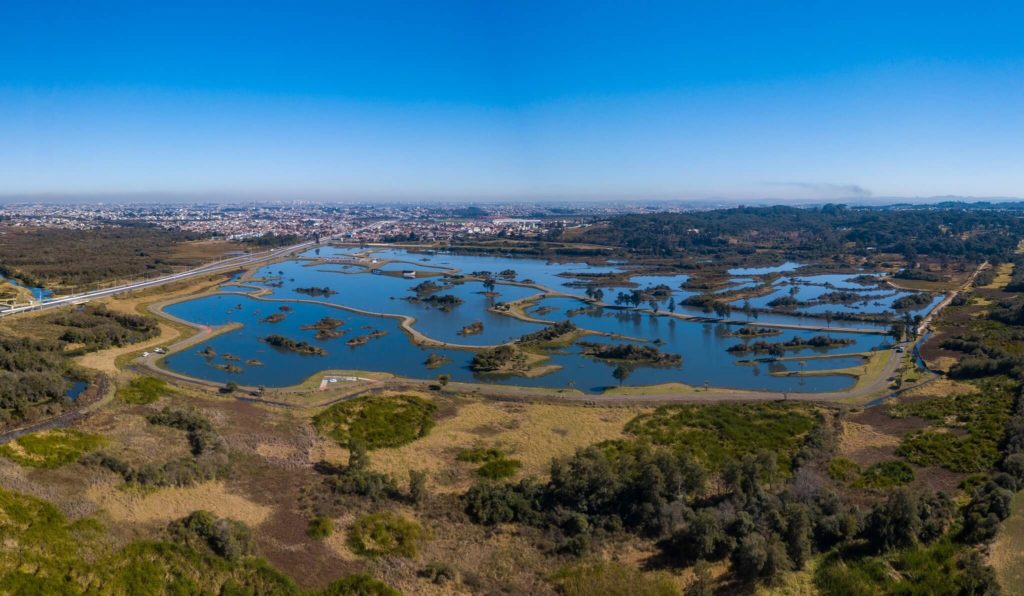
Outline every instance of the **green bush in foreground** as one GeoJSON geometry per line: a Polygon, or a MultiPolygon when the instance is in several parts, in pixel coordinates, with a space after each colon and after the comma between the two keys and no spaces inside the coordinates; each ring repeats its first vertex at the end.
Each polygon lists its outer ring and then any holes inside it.
{"type": "Polygon", "coordinates": [[[427,531],[417,523],[392,512],[382,512],[360,516],[348,530],[348,546],[356,553],[367,557],[398,556],[410,558],[416,556],[420,546],[428,537],[427,531]]]}
{"type": "Polygon", "coordinates": [[[999,458],[999,444],[1010,416],[1017,385],[1004,379],[995,378],[974,382],[979,390],[973,393],[944,396],[909,404],[899,404],[889,410],[893,417],[916,416],[931,420],[938,429],[928,429],[912,432],[903,437],[896,453],[912,463],[923,466],[936,465],[957,472],[969,473],[984,472],[992,468],[999,458]],[[951,433],[946,429],[965,430],[965,434],[951,433]]]}
{"type": "Polygon", "coordinates": [[[851,595],[886,594],[995,594],[991,590],[995,582],[991,569],[987,568],[974,551],[961,545],[944,540],[928,546],[914,546],[883,555],[847,559],[836,553],[826,556],[814,574],[814,585],[824,594],[847,594],[851,595]]]}
{"type": "Polygon", "coordinates": [[[596,594],[630,596],[678,596],[680,591],[674,580],[669,574],[661,572],[647,573],[625,565],[611,562],[584,564],[563,568],[551,579],[565,596],[588,596],[596,594]]]}
{"type": "Polygon", "coordinates": [[[105,442],[100,435],[69,429],[58,429],[25,435],[0,447],[0,454],[22,466],[49,469],[56,468],[79,460],[82,455],[98,448],[105,442]]]}
{"type": "Polygon", "coordinates": [[[142,376],[131,380],[127,386],[120,387],[117,391],[117,397],[123,401],[130,404],[150,404],[169,391],[167,383],[165,380],[149,376],[142,376]]]}
{"type": "Polygon", "coordinates": [[[307,530],[307,535],[315,539],[323,539],[329,537],[333,532],[334,528],[333,521],[331,518],[324,516],[317,516],[310,520],[307,530]]]}
{"type": "Polygon", "coordinates": [[[338,403],[317,414],[313,419],[314,428],[347,447],[352,441],[359,441],[368,449],[372,449],[402,446],[426,435],[433,426],[433,415],[437,408],[434,404],[414,395],[393,395],[389,396],[369,395],[352,400],[338,403]]]}
{"type": "Polygon", "coordinates": [[[834,480],[841,482],[852,482],[858,479],[861,474],[861,469],[859,465],[848,458],[840,457],[835,457],[828,463],[828,475],[834,480]]]}
{"type": "MultiPolygon", "coordinates": [[[[247,540],[247,530],[240,524],[199,511],[170,525],[169,534],[174,541],[139,541],[118,549],[111,548],[98,523],[90,517],[71,523],[53,505],[34,497],[0,489],[0,540],[5,546],[0,552],[0,594],[265,594],[296,595],[303,594],[292,580],[261,559],[245,555],[234,547],[247,540]]],[[[323,590],[307,593],[328,596],[364,595],[377,596],[397,596],[397,591],[372,577],[360,574],[339,578],[323,590]]]]}
{"type": "Polygon", "coordinates": [[[474,447],[460,450],[455,458],[460,462],[481,463],[490,461],[504,457],[505,453],[500,449],[492,447],[474,447]]]}
{"type": "Polygon", "coordinates": [[[502,457],[495,459],[489,460],[476,470],[476,474],[483,478],[494,480],[507,478],[512,476],[521,468],[522,464],[520,461],[502,457]]]}
{"type": "Polygon", "coordinates": [[[910,483],[914,478],[914,472],[910,465],[898,460],[891,460],[874,464],[865,469],[856,485],[864,488],[879,489],[898,486],[910,483]]]}
{"type": "Polygon", "coordinates": [[[723,404],[662,406],[653,413],[637,416],[626,425],[625,429],[628,434],[656,445],[672,447],[691,454],[713,470],[721,469],[724,463],[761,450],[767,450],[776,454],[780,468],[787,472],[790,468],[792,459],[804,443],[806,435],[819,424],[811,406],[793,403],[765,403],[761,404],[723,404]]]}
{"type": "Polygon", "coordinates": [[[0,592],[7,594],[161,594],[230,593],[297,594],[298,590],[292,581],[260,559],[246,557],[233,561],[180,544],[165,542],[134,542],[119,550],[111,550],[95,521],[89,518],[71,523],[53,506],[39,499],[0,489],[0,542],[6,545],[0,554],[0,592]]]}

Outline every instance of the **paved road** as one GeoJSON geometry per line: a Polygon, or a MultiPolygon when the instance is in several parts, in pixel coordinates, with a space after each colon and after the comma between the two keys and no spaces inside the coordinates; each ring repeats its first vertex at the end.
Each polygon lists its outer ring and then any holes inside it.
{"type": "Polygon", "coordinates": [[[233,269],[246,267],[262,262],[285,256],[317,245],[316,241],[307,241],[294,246],[231,258],[204,265],[187,271],[123,285],[70,296],[56,298],[52,300],[29,305],[19,306],[0,311],[0,318],[27,312],[46,310],[77,304],[136,290],[157,286],[193,277],[233,269]]]}

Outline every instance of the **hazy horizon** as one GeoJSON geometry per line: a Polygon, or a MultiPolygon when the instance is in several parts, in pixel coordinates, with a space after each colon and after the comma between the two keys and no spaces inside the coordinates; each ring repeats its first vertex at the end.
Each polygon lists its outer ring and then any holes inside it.
{"type": "Polygon", "coordinates": [[[171,197],[175,200],[366,202],[385,201],[716,201],[727,202],[922,201],[953,196],[992,200],[1024,196],[1024,111],[1024,44],[1016,30],[1024,7],[1008,4],[984,7],[932,2],[780,5],[776,3],[643,3],[528,2],[502,5],[450,1],[428,5],[307,2],[285,10],[270,4],[184,2],[166,5],[21,3],[0,7],[0,202],[103,200],[107,197],[171,197]]]}

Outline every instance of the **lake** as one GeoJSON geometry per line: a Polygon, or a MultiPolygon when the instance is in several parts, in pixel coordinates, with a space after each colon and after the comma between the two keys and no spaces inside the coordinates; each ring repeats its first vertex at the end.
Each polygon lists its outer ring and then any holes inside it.
{"type": "MultiPolygon", "coordinates": [[[[297,259],[260,267],[247,284],[267,289],[262,299],[247,295],[253,288],[227,284],[221,293],[177,303],[165,308],[170,315],[208,326],[241,323],[242,327],[165,358],[164,365],[170,370],[213,381],[277,387],[293,385],[322,370],[381,371],[409,378],[430,379],[444,373],[457,381],[477,381],[530,387],[573,388],[595,392],[618,383],[611,374],[617,364],[586,356],[579,342],[551,353],[548,363],[558,366],[553,372],[532,378],[475,374],[469,367],[473,350],[417,346],[391,315],[414,317],[413,329],[438,342],[479,347],[503,343],[544,327],[543,323],[526,321],[488,310],[496,304],[530,298],[525,314],[546,321],[572,320],[580,329],[616,336],[588,335],[581,341],[599,343],[643,342],[683,358],[679,366],[635,366],[624,384],[638,386],[673,382],[748,390],[787,392],[839,391],[851,387],[855,379],[847,375],[785,376],[799,371],[821,371],[858,367],[866,361],[860,354],[887,347],[890,343],[880,323],[878,334],[843,332],[843,325],[871,327],[863,323],[833,322],[830,329],[780,329],[764,341],[779,342],[825,334],[850,341],[848,345],[786,351],[785,358],[772,361],[763,354],[728,352],[728,348],[744,341],[733,334],[741,325],[691,321],[629,309],[593,307],[581,299],[585,292],[578,276],[623,275],[639,287],[667,285],[676,302],[695,293],[680,289],[687,275],[629,275],[628,264],[601,266],[507,257],[418,253],[392,248],[371,253],[372,267],[387,267],[386,271],[420,270],[435,273],[432,277],[411,279],[394,274],[370,272],[358,265],[343,268],[317,260],[316,248],[297,259]],[[436,274],[442,268],[462,273],[515,271],[515,280],[529,280],[567,295],[544,297],[536,288],[500,282],[491,291],[478,281],[451,279],[436,274]],[[276,349],[260,340],[274,333],[323,347],[324,356],[304,355],[276,349]],[[417,299],[413,288],[427,279],[443,287],[432,294],[456,296],[462,303],[447,311],[417,299]],[[309,326],[325,316],[341,320],[342,337],[318,341],[309,326]],[[350,338],[381,331],[383,335],[358,346],[345,345],[350,338]],[[449,359],[437,368],[428,368],[424,361],[433,353],[449,359]],[[478,333],[460,334],[461,329],[477,322],[483,326],[478,333]],[[325,288],[328,295],[310,296],[302,288],[325,288]],[[279,322],[267,322],[268,315],[284,312],[279,322]],[[209,345],[216,356],[199,354],[209,345]],[[327,304],[304,303],[293,300],[311,300],[327,304]]],[[[779,290],[788,293],[791,286],[808,299],[835,288],[863,291],[871,302],[889,302],[902,293],[873,286],[853,286],[848,277],[783,277],[779,290]]],[[[761,313],[754,322],[826,326],[822,319],[761,313]]],[[[778,268],[732,269],[736,284],[755,283],[750,276],[778,273],[778,268]]],[[[320,247],[320,259],[348,258],[367,249],[320,247]]],[[[605,300],[626,288],[609,283],[605,300]]],[[[678,306],[677,313],[706,315],[698,309],[678,306]]],[[[787,262],[781,271],[793,271],[787,262]]]]}

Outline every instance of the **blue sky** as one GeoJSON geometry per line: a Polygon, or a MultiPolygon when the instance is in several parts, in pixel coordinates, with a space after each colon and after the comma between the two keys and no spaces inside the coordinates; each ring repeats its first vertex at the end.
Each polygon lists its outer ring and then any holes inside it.
{"type": "Polygon", "coordinates": [[[826,198],[947,195],[1024,196],[1024,8],[1017,3],[889,2],[358,2],[60,2],[0,1],[0,195],[116,196],[126,194],[307,199],[826,198]]]}

